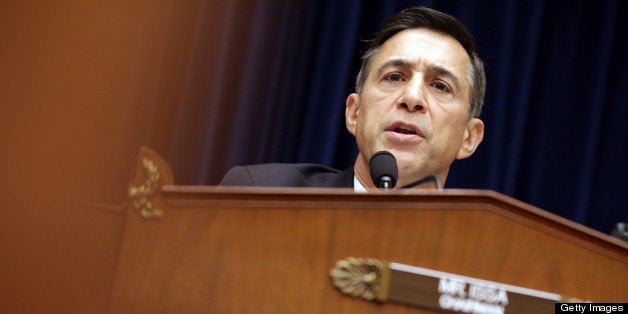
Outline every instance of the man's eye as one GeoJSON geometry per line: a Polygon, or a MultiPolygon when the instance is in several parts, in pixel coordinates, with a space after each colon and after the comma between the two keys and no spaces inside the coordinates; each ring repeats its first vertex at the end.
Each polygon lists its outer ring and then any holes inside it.
{"type": "Polygon", "coordinates": [[[403,80],[403,76],[401,74],[397,73],[389,73],[391,74],[387,74],[384,78],[386,81],[393,82],[398,82],[403,80]]]}
{"type": "Polygon", "coordinates": [[[449,87],[446,83],[438,81],[437,81],[433,83],[432,86],[439,91],[443,92],[447,92],[447,93],[451,92],[450,88],[449,87]]]}

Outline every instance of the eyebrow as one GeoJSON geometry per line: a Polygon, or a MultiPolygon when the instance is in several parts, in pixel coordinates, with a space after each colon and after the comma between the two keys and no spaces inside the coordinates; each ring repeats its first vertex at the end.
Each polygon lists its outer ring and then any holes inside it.
{"type": "Polygon", "coordinates": [[[451,71],[443,66],[437,64],[433,64],[432,63],[428,64],[428,70],[436,73],[440,75],[448,78],[451,79],[456,88],[456,89],[460,89],[461,83],[459,78],[451,71]]]}
{"type": "Polygon", "coordinates": [[[392,59],[387,61],[378,67],[376,74],[376,77],[380,77],[386,69],[391,67],[398,68],[411,68],[412,66],[411,62],[409,60],[398,58],[394,59],[392,59]]]}
{"type": "MultiPolygon", "coordinates": [[[[441,76],[451,79],[456,88],[456,89],[460,89],[461,83],[460,78],[451,71],[444,66],[432,63],[428,63],[427,68],[428,72],[433,72],[441,76]]],[[[397,59],[392,59],[385,62],[380,66],[378,68],[376,73],[377,77],[381,76],[386,69],[391,67],[398,68],[410,68],[414,65],[409,60],[400,58],[395,58],[397,59]]]]}

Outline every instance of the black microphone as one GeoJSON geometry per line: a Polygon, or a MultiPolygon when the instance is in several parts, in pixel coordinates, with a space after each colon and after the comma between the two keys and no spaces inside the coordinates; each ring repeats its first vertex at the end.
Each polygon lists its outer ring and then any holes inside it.
{"type": "Polygon", "coordinates": [[[379,151],[372,155],[370,159],[369,165],[371,177],[374,183],[377,188],[390,189],[394,188],[396,184],[398,175],[398,171],[396,159],[390,152],[386,151],[379,151]]]}

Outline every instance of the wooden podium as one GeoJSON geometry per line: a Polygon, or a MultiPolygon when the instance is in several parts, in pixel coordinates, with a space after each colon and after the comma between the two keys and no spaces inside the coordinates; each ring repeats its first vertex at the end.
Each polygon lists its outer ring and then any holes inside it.
{"type": "Polygon", "coordinates": [[[161,158],[148,149],[142,148],[129,190],[128,215],[112,299],[111,313],[433,313],[433,311],[389,302],[374,302],[342,294],[332,283],[330,271],[337,261],[350,257],[365,257],[400,263],[598,302],[628,302],[628,247],[626,243],[495,192],[467,190],[373,192],[366,194],[343,189],[261,188],[231,188],[174,185],[171,172],[161,158]]]}

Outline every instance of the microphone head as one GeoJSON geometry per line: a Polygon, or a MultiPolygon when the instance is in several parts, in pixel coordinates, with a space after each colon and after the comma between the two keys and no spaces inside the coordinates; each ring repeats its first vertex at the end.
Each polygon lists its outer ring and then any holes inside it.
{"type": "Polygon", "coordinates": [[[398,176],[398,172],[397,163],[395,158],[390,152],[386,151],[379,151],[372,155],[370,159],[369,165],[370,169],[371,177],[376,187],[381,188],[392,189],[396,184],[398,176]]]}

